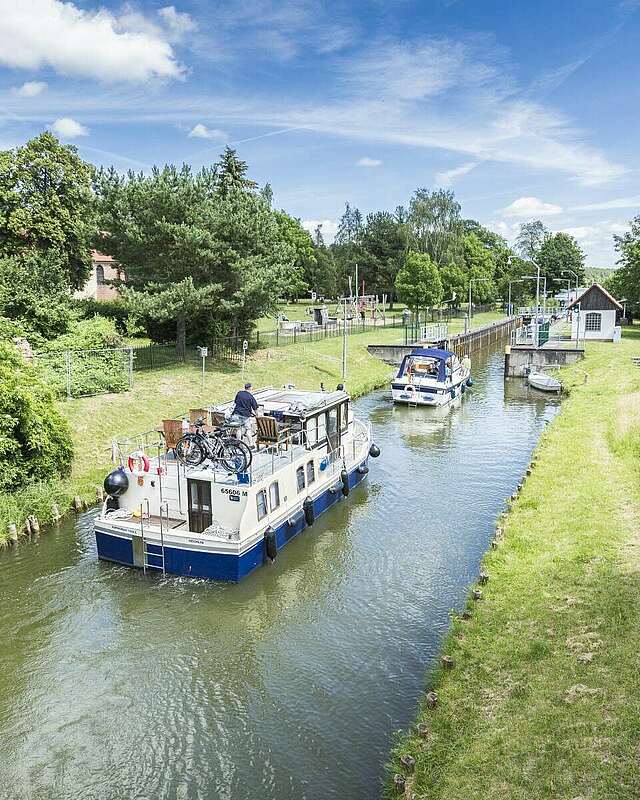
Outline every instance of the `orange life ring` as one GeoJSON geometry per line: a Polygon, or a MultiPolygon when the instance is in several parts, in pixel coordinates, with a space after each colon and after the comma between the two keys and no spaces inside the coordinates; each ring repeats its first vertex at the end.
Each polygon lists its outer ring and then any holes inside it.
{"type": "Polygon", "coordinates": [[[137,475],[149,472],[150,466],[149,458],[141,451],[136,451],[129,456],[128,461],[128,467],[130,472],[137,475]]]}

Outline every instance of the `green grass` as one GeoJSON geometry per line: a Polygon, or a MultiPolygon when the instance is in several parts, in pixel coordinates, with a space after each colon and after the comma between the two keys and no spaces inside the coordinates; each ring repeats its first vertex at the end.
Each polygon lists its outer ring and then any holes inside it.
{"type": "MultiPolygon", "coordinates": [[[[506,517],[498,521],[505,534],[497,548],[489,551],[482,567],[490,576],[480,603],[469,601],[470,621],[455,617],[441,653],[454,656],[454,670],[435,669],[428,677],[427,690],[435,689],[439,699],[435,710],[420,707],[417,721],[428,725],[428,737],[420,738],[413,730],[404,736],[391,756],[390,773],[404,772],[398,758],[409,753],[416,758],[415,774],[408,779],[409,793],[434,800],[631,800],[640,796],[640,535],[640,369],[631,365],[631,356],[640,354],[638,331],[631,331],[620,344],[588,344],[586,359],[561,373],[570,393],[560,414],[542,435],[532,473],[506,517]]],[[[398,796],[393,787],[387,787],[387,796],[398,796]]]]}

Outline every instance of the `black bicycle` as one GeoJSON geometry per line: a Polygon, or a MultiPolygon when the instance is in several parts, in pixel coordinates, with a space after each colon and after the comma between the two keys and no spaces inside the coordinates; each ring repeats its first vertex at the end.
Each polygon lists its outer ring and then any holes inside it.
{"type": "Polygon", "coordinates": [[[194,424],[195,432],[183,435],[176,445],[175,452],[179,461],[186,466],[196,467],[206,461],[221,465],[228,473],[243,473],[249,469],[252,459],[252,453],[249,447],[243,442],[227,434],[228,430],[238,427],[232,423],[209,433],[203,432],[204,420],[200,418],[194,424]]]}

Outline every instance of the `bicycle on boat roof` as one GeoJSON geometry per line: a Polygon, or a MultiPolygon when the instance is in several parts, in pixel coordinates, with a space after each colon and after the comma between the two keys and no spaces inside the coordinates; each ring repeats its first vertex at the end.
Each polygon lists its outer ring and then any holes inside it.
{"type": "Polygon", "coordinates": [[[211,432],[204,432],[204,420],[200,418],[194,422],[195,431],[184,434],[176,444],[175,452],[178,459],[185,466],[196,467],[209,460],[214,464],[220,464],[228,473],[243,473],[249,469],[252,459],[252,451],[246,443],[229,434],[239,428],[242,423],[228,422],[222,427],[218,428],[211,432]]]}

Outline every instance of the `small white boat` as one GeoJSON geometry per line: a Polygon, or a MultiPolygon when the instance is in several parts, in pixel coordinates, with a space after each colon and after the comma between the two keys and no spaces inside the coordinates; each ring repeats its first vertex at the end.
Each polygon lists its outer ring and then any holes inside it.
{"type": "Polygon", "coordinates": [[[541,391],[560,393],[563,385],[555,378],[542,372],[532,372],[527,376],[529,385],[541,391]]]}
{"type": "Polygon", "coordinates": [[[417,406],[442,406],[464,393],[472,384],[470,373],[470,361],[467,356],[461,362],[453,352],[434,348],[416,348],[404,358],[398,372],[391,385],[393,403],[417,406]]]}

